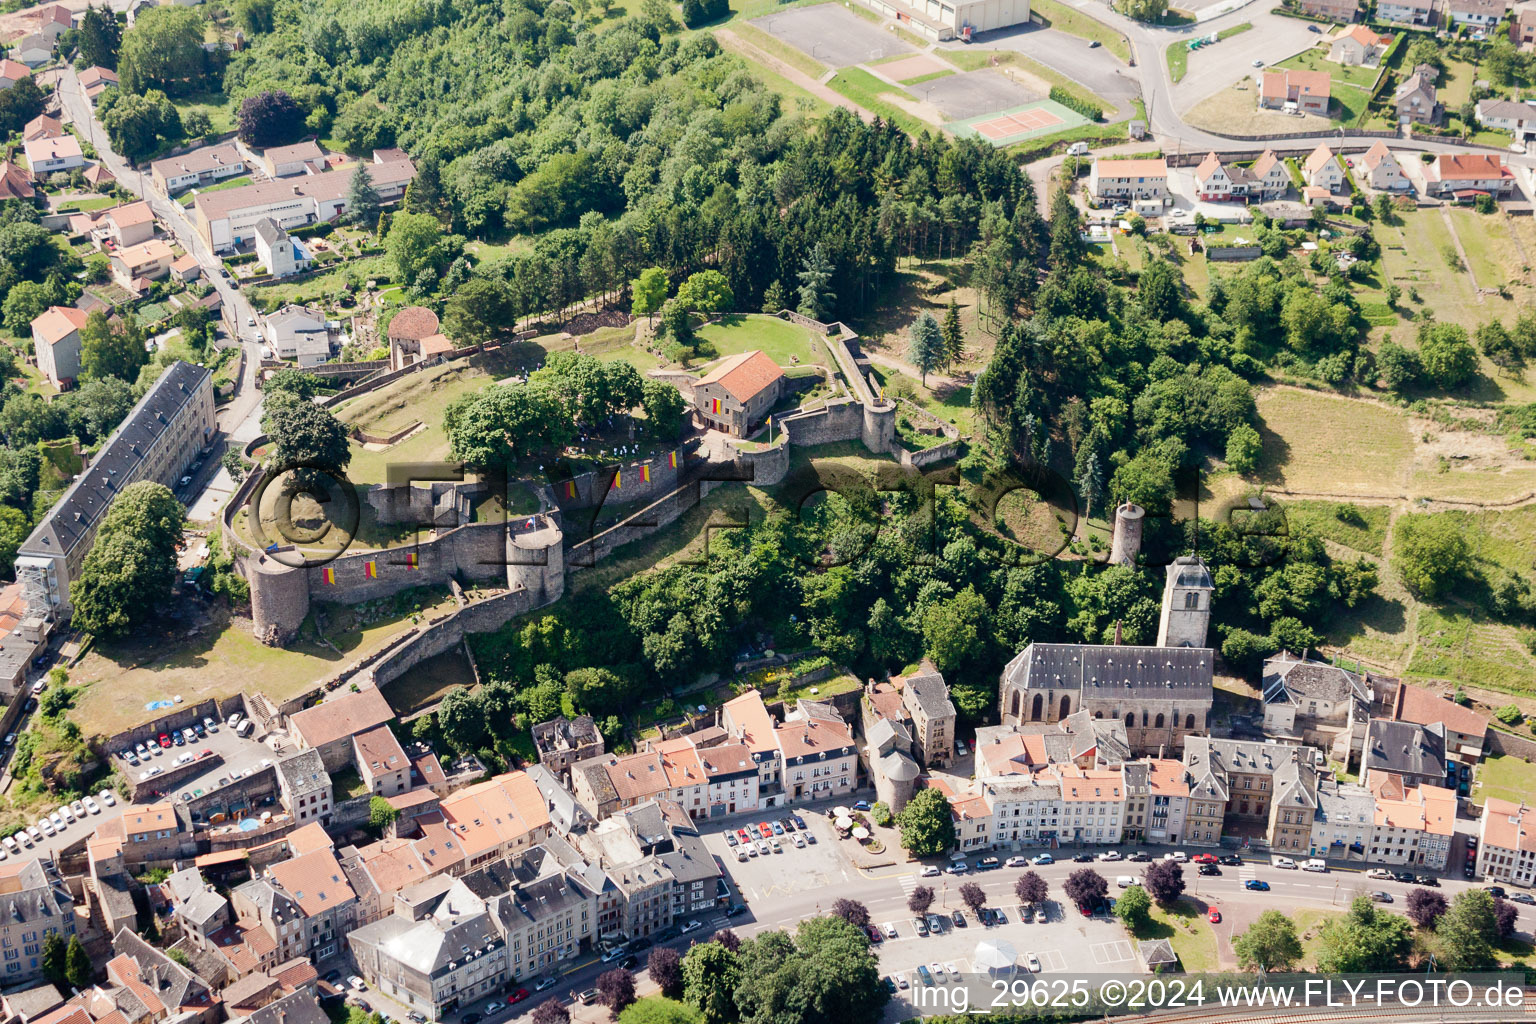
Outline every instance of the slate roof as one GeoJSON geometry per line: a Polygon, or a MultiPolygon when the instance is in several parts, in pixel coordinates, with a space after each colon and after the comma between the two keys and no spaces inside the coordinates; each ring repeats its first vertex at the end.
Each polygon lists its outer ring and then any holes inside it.
{"type": "Polygon", "coordinates": [[[79,543],[93,537],[100,518],[152,445],[211,376],[207,369],[179,360],[168,368],[113,432],[89,467],[81,474],[18,550],[18,555],[32,555],[51,558],[70,553],[79,543]]]}
{"type": "Polygon", "coordinates": [[[313,995],[306,991],[301,990],[273,1002],[252,1012],[247,1019],[252,1024],[329,1024],[329,1019],[313,995]]]}
{"type": "Polygon", "coordinates": [[[1167,648],[1150,646],[1051,644],[1032,643],[1004,669],[1005,684],[1030,689],[1081,688],[1084,698],[1125,699],[1208,700],[1212,698],[1214,651],[1203,648],[1167,648]]]}
{"type": "Polygon", "coordinates": [[[905,689],[911,693],[918,706],[932,719],[956,716],[956,709],[950,697],[949,689],[940,673],[936,671],[927,671],[914,674],[905,678],[905,689]]]}
{"type": "Polygon", "coordinates": [[[1368,692],[1364,681],[1356,674],[1335,665],[1313,659],[1304,659],[1287,651],[1282,651],[1264,662],[1262,686],[1266,703],[1288,702],[1293,703],[1306,699],[1327,701],[1338,703],[1352,697],[1360,701],[1368,701],[1368,692]]]}
{"type": "Polygon", "coordinates": [[[1394,774],[1443,779],[1445,774],[1444,725],[1437,723],[1426,726],[1377,718],[1370,721],[1364,741],[1362,775],[1370,771],[1381,771],[1394,774]]]}
{"type": "Polygon", "coordinates": [[[294,798],[328,790],[332,783],[320,755],[315,749],[306,749],[277,761],[276,767],[289,794],[294,798]]]}

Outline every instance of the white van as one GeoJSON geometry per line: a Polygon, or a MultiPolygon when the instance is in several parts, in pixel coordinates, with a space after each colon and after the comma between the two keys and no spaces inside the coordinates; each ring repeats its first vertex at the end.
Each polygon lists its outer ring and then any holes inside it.
{"type": "Polygon", "coordinates": [[[1308,859],[1302,866],[1302,869],[1309,872],[1327,873],[1329,869],[1325,861],[1321,859],[1308,859]]]}
{"type": "Polygon", "coordinates": [[[253,725],[251,719],[244,719],[235,729],[236,734],[242,738],[248,737],[252,731],[253,725]]]}
{"type": "Polygon", "coordinates": [[[1088,155],[1089,151],[1088,143],[1079,141],[1071,144],[1067,151],[1067,156],[1083,156],[1088,155]]]}
{"type": "Polygon", "coordinates": [[[1135,886],[1140,886],[1140,880],[1134,876],[1128,875],[1122,875],[1117,877],[1116,881],[1118,887],[1123,889],[1135,886]]]}

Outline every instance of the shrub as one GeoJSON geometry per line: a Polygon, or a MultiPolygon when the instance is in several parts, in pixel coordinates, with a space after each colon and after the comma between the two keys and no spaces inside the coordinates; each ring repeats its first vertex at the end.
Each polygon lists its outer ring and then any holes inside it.
{"type": "Polygon", "coordinates": [[[1050,99],[1096,122],[1102,120],[1103,116],[1102,108],[1062,86],[1052,85],[1049,94],[1050,99]]]}
{"type": "Polygon", "coordinates": [[[1498,708],[1494,713],[1494,717],[1504,725],[1512,726],[1518,724],[1523,720],[1524,716],[1517,706],[1510,704],[1498,708]]]}

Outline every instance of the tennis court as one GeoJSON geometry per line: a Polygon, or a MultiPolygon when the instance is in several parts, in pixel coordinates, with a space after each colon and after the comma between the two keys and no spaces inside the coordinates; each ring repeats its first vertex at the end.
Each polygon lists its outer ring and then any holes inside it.
{"type": "Polygon", "coordinates": [[[1085,117],[1051,100],[1042,100],[1006,111],[986,114],[945,126],[957,136],[968,135],[981,138],[999,147],[1041,135],[1048,134],[1089,123],[1085,117]]]}

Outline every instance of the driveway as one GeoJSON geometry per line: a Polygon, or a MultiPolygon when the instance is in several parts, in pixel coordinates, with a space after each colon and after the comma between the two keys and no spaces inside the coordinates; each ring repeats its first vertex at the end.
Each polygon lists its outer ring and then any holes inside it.
{"type": "MultiPolygon", "coordinates": [[[[1311,23],[1256,10],[1245,10],[1199,27],[1201,35],[1246,22],[1252,23],[1254,28],[1188,55],[1188,74],[1173,87],[1172,95],[1175,106],[1183,112],[1215,93],[1257,73],[1253,61],[1259,60],[1270,66],[1308,48],[1322,37],[1307,30],[1311,23]]],[[[1186,45],[1197,33],[1174,40],[1176,45],[1186,45]]]]}

